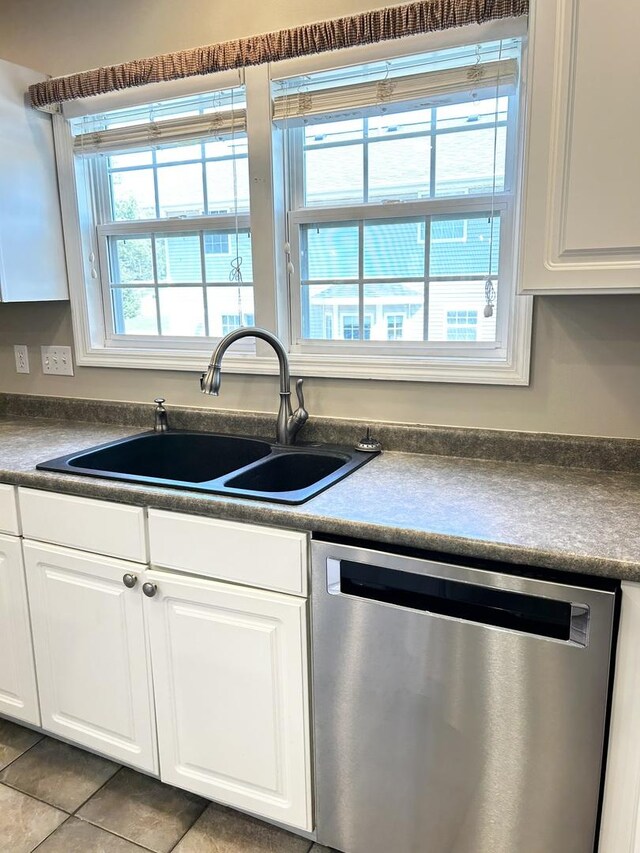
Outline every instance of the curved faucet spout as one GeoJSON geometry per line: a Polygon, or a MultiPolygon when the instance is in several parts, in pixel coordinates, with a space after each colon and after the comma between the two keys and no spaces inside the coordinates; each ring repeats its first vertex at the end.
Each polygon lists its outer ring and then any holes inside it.
{"type": "Polygon", "coordinates": [[[243,337],[256,337],[270,344],[278,357],[280,378],[280,405],[277,420],[277,442],[283,444],[293,444],[297,434],[308,418],[308,413],[304,407],[304,399],[302,393],[302,379],[298,380],[296,390],[300,406],[293,412],[291,404],[290,374],[287,353],[280,339],[267,330],[256,327],[247,327],[232,331],[221,339],[212,354],[211,360],[206,373],[202,374],[200,382],[202,392],[218,396],[221,383],[221,365],[223,356],[230,345],[243,337]]]}

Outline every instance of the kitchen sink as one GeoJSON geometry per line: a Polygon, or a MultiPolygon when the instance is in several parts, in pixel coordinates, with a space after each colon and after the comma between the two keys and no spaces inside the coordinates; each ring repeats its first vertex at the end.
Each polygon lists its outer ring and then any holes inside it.
{"type": "Polygon", "coordinates": [[[247,438],[199,433],[168,432],[142,435],[73,457],[67,464],[74,469],[90,469],[96,472],[115,473],[195,483],[206,482],[238,470],[269,455],[272,449],[268,443],[247,438]]]}
{"type": "Polygon", "coordinates": [[[279,454],[260,465],[254,466],[242,474],[227,481],[227,486],[238,489],[258,491],[263,493],[301,490],[311,486],[336,472],[348,461],[348,457],[333,454],[296,452],[279,454]]]}
{"type": "Polygon", "coordinates": [[[287,446],[251,437],[173,430],[166,432],[147,432],[40,463],[36,467],[40,470],[82,475],[292,504],[302,503],[332,485],[369,461],[375,454],[341,446],[304,444],[287,446]]]}

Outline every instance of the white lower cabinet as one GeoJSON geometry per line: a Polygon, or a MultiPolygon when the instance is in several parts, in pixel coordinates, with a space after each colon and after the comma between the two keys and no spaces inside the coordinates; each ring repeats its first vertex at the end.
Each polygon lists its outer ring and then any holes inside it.
{"type": "Polygon", "coordinates": [[[305,830],[312,829],[310,775],[306,620],[306,600],[296,597],[161,571],[150,571],[144,579],[154,584],[157,591],[144,601],[151,642],[162,780],[214,800],[305,830]]]}
{"type": "Polygon", "coordinates": [[[12,536],[0,535],[0,712],[21,721],[40,726],[40,721],[29,613],[20,538],[12,536]]]}
{"type": "Polygon", "coordinates": [[[145,634],[141,585],[144,566],[107,557],[24,540],[24,550],[43,729],[148,772],[157,772],[157,754],[150,666],[145,634]],[[138,580],[132,589],[123,584],[124,574],[130,574],[138,580]]]}
{"type": "Polygon", "coordinates": [[[146,514],[135,517],[108,503],[103,516],[99,501],[65,501],[56,496],[22,489],[26,539],[0,535],[0,713],[28,721],[59,737],[160,777],[165,782],[293,828],[313,830],[311,777],[307,621],[307,537],[303,534],[238,524],[202,523],[190,516],[155,513],[150,538],[156,561],[170,557],[178,565],[150,570],[146,561],[146,514]],[[94,547],[121,554],[123,530],[128,531],[132,557],[127,560],[79,549],[94,547]],[[91,541],[68,521],[68,509],[78,509],[93,530],[91,541]],[[284,592],[247,586],[250,582],[284,588],[284,592]]]}

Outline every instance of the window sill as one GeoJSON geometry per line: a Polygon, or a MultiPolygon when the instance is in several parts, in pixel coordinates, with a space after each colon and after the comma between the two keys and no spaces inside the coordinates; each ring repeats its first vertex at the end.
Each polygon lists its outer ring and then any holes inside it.
{"type": "MultiPolygon", "coordinates": [[[[295,376],[349,379],[513,385],[527,385],[529,381],[529,335],[526,334],[522,345],[507,358],[422,358],[414,356],[395,356],[306,354],[291,354],[289,357],[291,372],[295,376]]],[[[112,348],[95,348],[83,353],[77,352],[76,361],[79,366],[203,372],[209,363],[211,350],[151,350],[112,348]]],[[[227,353],[224,359],[224,372],[250,375],[278,375],[278,365],[275,357],[227,353]]]]}

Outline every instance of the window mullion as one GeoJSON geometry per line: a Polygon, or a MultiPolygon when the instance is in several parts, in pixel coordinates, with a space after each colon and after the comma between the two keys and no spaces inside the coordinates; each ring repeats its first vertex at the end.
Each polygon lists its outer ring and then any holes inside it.
{"type": "Polygon", "coordinates": [[[158,335],[162,335],[162,328],[160,304],[160,297],[158,283],[157,261],[156,254],[156,238],[155,234],[151,234],[152,250],[152,267],[153,271],[154,287],[156,306],[156,312],[158,335]]]}
{"type": "Polygon", "coordinates": [[[429,198],[435,198],[436,176],[436,142],[437,136],[436,132],[437,124],[437,109],[435,106],[431,111],[430,136],[431,145],[430,146],[430,158],[429,171],[430,175],[429,182],[429,198]]]}
{"type": "Polygon", "coordinates": [[[430,308],[429,304],[430,296],[430,262],[431,240],[431,217],[427,216],[425,220],[424,263],[424,293],[423,302],[424,306],[423,311],[423,340],[429,342],[429,312],[430,308]]]}
{"type": "Polygon", "coordinates": [[[157,162],[156,149],[152,147],[152,169],[154,188],[156,218],[160,220],[159,194],[158,181],[158,167],[157,162]]]}
{"type": "Polygon", "coordinates": [[[363,201],[368,204],[369,198],[369,148],[368,125],[368,118],[364,118],[363,123],[363,201]]]}
{"type": "MultiPolygon", "coordinates": [[[[286,213],[283,201],[276,193],[276,173],[280,178],[281,162],[281,138],[273,132],[271,112],[271,87],[267,65],[245,68],[247,116],[248,163],[250,194],[251,218],[252,224],[259,223],[260,227],[253,227],[251,231],[252,256],[254,269],[259,271],[260,286],[254,288],[255,323],[277,332],[287,340],[291,334],[288,326],[289,306],[286,265],[284,250],[284,218],[286,213]]],[[[268,350],[257,344],[256,350],[259,355],[268,350]]]]}
{"type": "Polygon", "coordinates": [[[359,244],[358,248],[359,252],[358,263],[358,301],[359,333],[359,340],[364,340],[364,221],[361,220],[358,225],[359,231],[359,244]]]}
{"type": "Polygon", "coordinates": [[[203,212],[205,215],[209,212],[208,189],[208,185],[206,173],[205,146],[204,142],[200,143],[201,155],[202,182],[203,190],[203,212]]]}
{"type": "Polygon", "coordinates": [[[209,337],[210,332],[209,325],[208,298],[206,271],[206,261],[204,245],[204,232],[200,230],[199,235],[200,258],[201,264],[202,287],[205,336],[209,337]]]}

